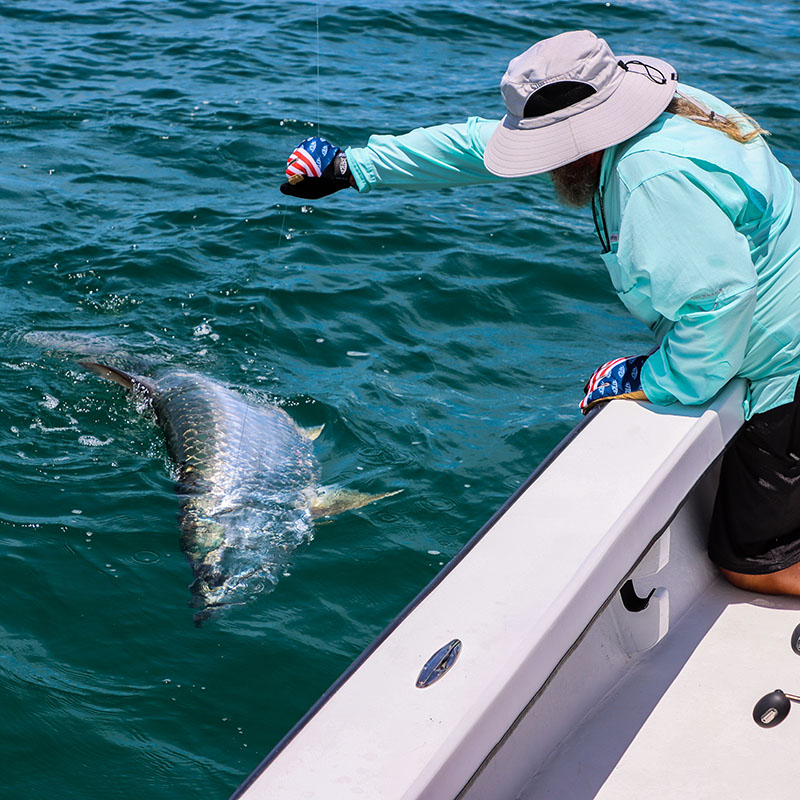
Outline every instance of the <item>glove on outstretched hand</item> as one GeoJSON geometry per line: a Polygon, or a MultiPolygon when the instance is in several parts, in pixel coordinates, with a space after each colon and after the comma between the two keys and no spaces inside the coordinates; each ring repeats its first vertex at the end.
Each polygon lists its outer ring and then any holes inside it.
{"type": "Polygon", "coordinates": [[[340,149],[326,140],[319,137],[311,137],[300,143],[291,154],[287,161],[286,173],[287,181],[280,186],[281,193],[305,199],[317,199],[351,186],[351,174],[345,153],[340,149]]]}
{"type": "Polygon", "coordinates": [[[649,355],[639,356],[615,359],[604,364],[595,371],[584,388],[585,396],[579,405],[584,414],[594,405],[614,398],[647,400],[641,384],[641,369],[649,355]]]}

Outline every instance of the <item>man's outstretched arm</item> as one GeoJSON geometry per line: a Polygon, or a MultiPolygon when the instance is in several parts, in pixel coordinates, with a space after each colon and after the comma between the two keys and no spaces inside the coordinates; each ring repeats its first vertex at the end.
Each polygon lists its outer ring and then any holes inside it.
{"type": "Polygon", "coordinates": [[[483,164],[483,156],[487,142],[499,122],[471,116],[465,123],[440,125],[416,129],[401,135],[372,135],[364,147],[348,147],[344,149],[316,137],[306,140],[297,147],[290,157],[287,168],[287,182],[280,189],[286,194],[307,198],[320,197],[351,185],[363,194],[379,184],[412,189],[425,189],[485,183],[502,180],[488,171],[483,164]],[[307,152],[297,153],[315,143],[316,161],[313,165],[306,163],[315,159],[307,152]],[[319,155],[324,150],[327,156],[320,161],[319,155]]]}

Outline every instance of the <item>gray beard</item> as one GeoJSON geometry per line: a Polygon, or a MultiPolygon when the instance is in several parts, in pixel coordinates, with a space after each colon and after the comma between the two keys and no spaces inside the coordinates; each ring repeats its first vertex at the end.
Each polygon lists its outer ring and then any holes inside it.
{"type": "Polygon", "coordinates": [[[550,174],[557,197],[564,204],[573,207],[582,207],[589,204],[599,185],[599,166],[592,168],[585,157],[574,162],[552,170],[550,174]]]}

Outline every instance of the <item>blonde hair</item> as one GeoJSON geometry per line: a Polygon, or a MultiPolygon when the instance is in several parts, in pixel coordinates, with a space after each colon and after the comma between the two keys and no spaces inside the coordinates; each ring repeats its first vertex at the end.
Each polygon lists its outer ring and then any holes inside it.
{"type": "Polygon", "coordinates": [[[718,114],[700,102],[681,93],[677,93],[664,111],[668,113],[676,114],[691,120],[701,125],[721,131],[737,142],[743,144],[751,141],[761,135],[769,135],[768,131],[764,129],[751,117],[739,111],[729,116],[718,114]]]}

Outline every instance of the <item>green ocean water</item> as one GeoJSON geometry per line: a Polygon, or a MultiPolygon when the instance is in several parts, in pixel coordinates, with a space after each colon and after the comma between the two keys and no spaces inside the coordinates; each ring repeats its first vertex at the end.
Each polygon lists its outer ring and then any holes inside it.
{"type": "MultiPolygon", "coordinates": [[[[798,110],[800,11],[795,3],[675,2],[471,2],[258,3],[235,0],[20,0],[0,6],[0,272],[3,282],[0,346],[0,587],[1,798],[227,797],[327,687],[456,553],[576,423],[583,380],[603,360],[649,349],[649,333],[624,313],[604,273],[589,213],[557,206],[547,180],[426,192],[343,192],[316,204],[289,200],[278,192],[286,156],[298,141],[317,132],[340,145],[365,143],[367,135],[503,112],[497,85],[509,59],[537,39],[571,28],[591,28],[620,52],[651,53],[674,62],[684,82],[710,90],[745,109],[770,130],[777,155],[800,175],[798,110]],[[326,425],[315,445],[325,483],[401,494],[317,526],[313,541],[297,549],[275,588],[199,628],[193,627],[188,588],[192,575],[178,545],[177,503],[163,439],[151,417],[114,385],[102,383],[75,365],[79,357],[107,358],[147,369],[178,365],[210,376],[254,399],[279,402],[303,425],[326,425]]],[[[587,464],[580,482],[613,465],[613,442],[605,464],[587,464]]]]}

